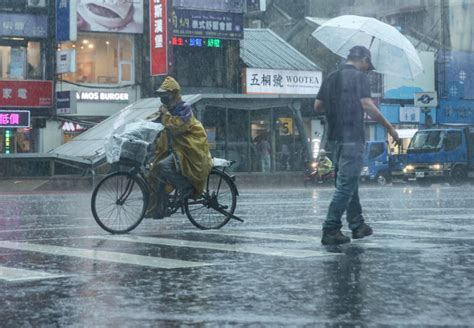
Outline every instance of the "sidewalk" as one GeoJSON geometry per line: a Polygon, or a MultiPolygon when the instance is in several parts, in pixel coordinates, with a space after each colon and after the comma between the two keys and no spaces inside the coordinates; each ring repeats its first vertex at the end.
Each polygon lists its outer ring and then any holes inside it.
{"type": "MultiPolygon", "coordinates": [[[[104,176],[97,176],[94,178],[90,176],[85,177],[79,176],[55,176],[53,177],[8,177],[0,180],[0,193],[16,193],[29,192],[52,191],[89,191],[93,189],[94,184],[97,184],[104,176]]],[[[303,187],[303,172],[277,172],[275,173],[235,173],[236,179],[237,188],[261,188],[284,187],[303,187]]]]}

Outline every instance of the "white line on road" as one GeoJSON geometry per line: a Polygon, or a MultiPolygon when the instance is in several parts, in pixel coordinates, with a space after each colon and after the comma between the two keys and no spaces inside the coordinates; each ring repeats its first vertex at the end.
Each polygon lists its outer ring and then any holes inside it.
{"type": "Polygon", "coordinates": [[[320,238],[311,236],[293,235],[283,234],[267,233],[263,232],[247,231],[235,231],[231,232],[217,231],[212,231],[206,230],[208,231],[194,231],[194,233],[201,234],[208,234],[225,236],[242,237],[247,238],[266,239],[281,240],[301,242],[308,242],[320,244],[320,238]]]}
{"type": "Polygon", "coordinates": [[[228,244],[181,240],[164,238],[133,236],[87,236],[83,238],[97,239],[101,239],[118,241],[133,242],[168,246],[196,248],[236,252],[246,253],[270,256],[277,256],[297,258],[318,257],[341,255],[336,253],[330,253],[322,251],[290,249],[282,249],[252,246],[237,244],[228,244]]]}
{"type": "Polygon", "coordinates": [[[66,275],[62,275],[52,274],[45,272],[35,271],[5,267],[0,267],[0,280],[5,280],[10,282],[23,281],[33,280],[46,279],[50,279],[66,277],[66,275]]]}
{"type": "Polygon", "coordinates": [[[118,263],[152,267],[166,269],[170,269],[194,267],[207,266],[212,264],[209,263],[177,260],[165,258],[148,256],[137,255],[126,253],[85,249],[50,245],[36,244],[20,242],[0,241],[0,247],[3,248],[27,251],[35,252],[54,255],[74,257],[95,260],[118,263]]]}

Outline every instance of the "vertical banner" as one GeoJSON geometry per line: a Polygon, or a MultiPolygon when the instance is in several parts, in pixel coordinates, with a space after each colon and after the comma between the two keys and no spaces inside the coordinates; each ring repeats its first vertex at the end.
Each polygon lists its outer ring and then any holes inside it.
{"type": "Polygon", "coordinates": [[[77,5],[76,0],[56,0],[56,38],[58,43],[69,41],[73,41],[77,39],[77,5]]]}
{"type": "Polygon", "coordinates": [[[168,49],[167,24],[167,0],[150,0],[150,60],[151,76],[168,75],[168,62],[167,53],[168,49]]]}

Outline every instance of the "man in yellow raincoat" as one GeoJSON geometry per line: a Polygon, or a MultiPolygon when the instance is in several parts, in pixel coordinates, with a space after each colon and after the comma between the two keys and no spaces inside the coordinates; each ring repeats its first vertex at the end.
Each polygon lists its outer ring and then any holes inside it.
{"type": "Polygon", "coordinates": [[[212,160],[209,150],[207,135],[201,123],[194,117],[191,106],[183,101],[181,97],[181,88],[177,81],[171,77],[167,77],[156,92],[162,103],[156,116],[148,118],[162,123],[166,128],[161,134],[157,141],[156,148],[156,158],[153,163],[148,177],[153,186],[157,186],[157,194],[152,193],[148,209],[147,216],[151,216],[157,220],[167,216],[166,210],[168,197],[166,192],[170,189],[163,181],[167,182],[177,189],[181,200],[190,197],[198,197],[204,190],[208,176],[212,167],[212,160]]]}

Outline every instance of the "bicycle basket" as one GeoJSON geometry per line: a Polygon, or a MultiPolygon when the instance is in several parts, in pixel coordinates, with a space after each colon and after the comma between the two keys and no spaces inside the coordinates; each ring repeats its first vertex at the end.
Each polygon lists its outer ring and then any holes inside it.
{"type": "Polygon", "coordinates": [[[107,162],[112,163],[118,162],[122,159],[129,161],[131,160],[139,163],[143,163],[147,157],[148,150],[150,149],[149,145],[153,143],[160,131],[162,131],[164,127],[162,124],[145,121],[138,121],[126,125],[124,131],[118,134],[115,133],[110,136],[104,145],[105,153],[106,151],[107,162]]]}

